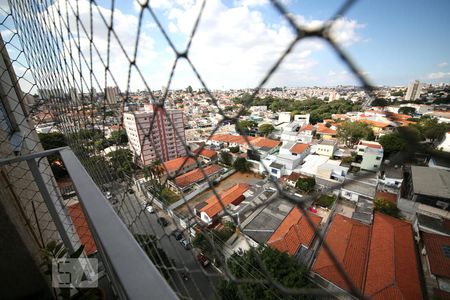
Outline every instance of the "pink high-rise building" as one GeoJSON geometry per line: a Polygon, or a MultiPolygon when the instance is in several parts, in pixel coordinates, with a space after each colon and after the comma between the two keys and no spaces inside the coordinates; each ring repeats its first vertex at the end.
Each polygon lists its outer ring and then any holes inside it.
{"type": "Polygon", "coordinates": [[[185,142],[184,119],[183,112],[179,110],[169,109],[161,110],[163,109],[156,110],[157,106],[152,104],[145,106],[143,111],[124,112],[124,123],[128,137],[131,151],[132,151],[135,163],[141,166],[149,165],[153,162],[159,160],[163,162],[174,159],[181,156],[186,156],[187,152],[183,145],[185,142]],[[155,118],[152,130],[150,131],[153,118],[155,118]]]}

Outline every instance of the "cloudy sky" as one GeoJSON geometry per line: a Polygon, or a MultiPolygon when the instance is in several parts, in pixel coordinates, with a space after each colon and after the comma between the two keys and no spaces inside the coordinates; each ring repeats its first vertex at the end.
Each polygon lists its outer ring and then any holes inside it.
{"type": "MultiPolygon", "coordinates": [[[[404,85],[416,79],[429,83],[450,82],[450,20],[448,16],[450,1],[398,0],[359,0],[332,28],[332,36],[376,85],[404,85]]],[[[294,37],[294,33],[285,20],[272,6],[268,0],[207,0],[205,8],[189,54],[193,64],[208,87],[221,89],[255,87],[262,79],[294,37]]],[[[339,60],[331,47],[320,39],[311,38],[300,41],[271,79],[266,86],[328,86],[357,83],[348,68],[339,60]]],[[[133,67],[129,83],[132,90],[145,88],[158,89],[166,85],[175,59],[174,52],[159,29],[149,11],[144,11],[136,61],[143,79],[133,67]]],[[[141,8],[138,0],[133,4],[129,1],[116,1],[113,25],[116,36],[112,34],[109,50],[112,75],[108,77],[108,85],[113,85],[112,76],[123,91],[127,87],[129,70],[128,58],[133,58],[141,8]]],[[[198,0],[151,0],[150,2],[159,21],[177,50],[183,51],[186,46],[202,1],[198,0]]],[[[282,0],[285,5],[299,24],[311,28],[319,26],[337,11],[344,1],[330,0],[282,0]]],[[[104,84],[104,65],[108,51],[108,32],[103,18],[109,22],[111,11],[111,1],[99,1],[100,7],[93,12],[94,43],[97,47],[93,57],[93,67],[100,86],[104,84]]],[[[171,88],[200,87],[200,82],[186,61],[180,60],[176,67],[171,88]]],[[[91,20],[88,0],[79,0],[78,7],[81,22],[89,29],[91,20]]],[[[42,14],[48,17],[56,10],[73,12],[62,0],[48,7],[42,14]]],[[[81,31],[79,35],[82,53],[89,54],[89,36],[81,31]]],[[[72,36],[65,36],[67,45],[78,39],[76,33],[72,36]]],[[[66,48],[62,56],[78,50],[66,48]]],[[[69,17],[72,27],[76,24],[75,18],[69,17]]]]}

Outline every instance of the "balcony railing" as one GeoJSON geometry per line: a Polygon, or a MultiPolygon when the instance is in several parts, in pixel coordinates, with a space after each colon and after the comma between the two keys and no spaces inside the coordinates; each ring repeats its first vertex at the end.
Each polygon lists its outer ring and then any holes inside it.
{"type": "Polygon", "coordinates": [[[12,166],[26,163],[34,181],[62,240],[69,252],[73,252],[80,240],[76,235],[76,231],[62,197],[55,197],[54,192],[42,169],[42,159],[50,155],[59,154],[69,174],[84,215],[96,246],[98,257],[105,269],[107,277],[116,296],[120,299],[174,299],[178,297],[163,277],[114,210],[112,206],[90,176],[72,150],[68,147],[64,147],[0,160],[0,166],[12,166]]]}

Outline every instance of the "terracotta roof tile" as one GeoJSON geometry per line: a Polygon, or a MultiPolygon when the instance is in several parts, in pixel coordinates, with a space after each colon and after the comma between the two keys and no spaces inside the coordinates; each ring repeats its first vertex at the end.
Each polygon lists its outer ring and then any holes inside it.
{"type": "MultiPolygon", "coordinates": [[[[228,143],[234,143],[242,145],[247,145],[247,143],[244,137],[240,135],[222,134],[214,134],[210,139],[210,140],[228,143]]],[[[247,138],[249,141],[249,142],[256,138],[248,135],[247,138]]]]}
{"type": "Polygon", "coordinates": [[[294,172],[292,172],[287,178],[287,180],[296,181],[301,177],[301,174],[294,172]]]}
{"type": "Polygon", "coordinates": [[[257,137],[252,140],[251,143],[254,147],[258,147],[263,148],[261,147],[273,148],[277,147],[281,142],[276,140],[270,139],[263,137],[257,137]]]}
{"type": "Polygon", "coordinates": [[[297,143],[289,149],[291,153],[301,154],[307,149],[310,147],[308,146],[310,145],[301,143],[297,143]]]}
{"type": "Polygon", "coordinates": [[[80,239],[81,244],[85,246],[84,250],[87,255],[91,255],[97,251],[96,245],[91,232],[87,223],[86,219],[79,202],[77,202],[67,207],[68,212],[70,216],[75,227],[77,233],[80,239]]]}
{"type": "Polygon", "coordinates": [[[217,152],[216,151],[204,148],[200,151],[196,150],[195,153],[195,154],[207,157],[211,159],[212,158],[216,156],[217,156],[217,152]]]}
{"type": "MultiPolygon", "coordinates": [[[[179,176],[175,178],[175,181],[176,185],[182,188],[205,179],[205,177],[203,173],[200,168],[197,168],[189,172],[179,176]]],[[[223,169],[221,166],[214,164],[203,168],[204,173],[208,176],[218,172],[223,169]]]]}
{"type": "MultiPolygon", "coordinates": [[[[272,235],[267,242],[268,245],[282,252],[286,252],[291,255],[294,256],[302,245],[309,247],[315,235],[314,229],[308,222],[303,212],[295,206],[272,235]]],[[[313,223],[316,228],[318,227],[322,219],[322,218],[314,214],[307,212],[313,223]]]]}
{"type": "Polygon", "coordinates": [[[204,212],[211,218],[215,217],[218,214],[223,210],[222,204],[226,207],[232,203],[237,205],[237,201],[241,202],[244,198],[243,194],[249,189],[249,185],[247,184],[240,183],[235,185],[226,191],[219,195],[221,199],[222,205],[219,201],[215,195],[214,195],[206,200],[206,205],[199,210],[204,212]]]}
{"type": "Polygon", "coordinates": [[[450,279],[450,237],[436,234],[427,233],[423,232],[422,234],[427,253],[431,271],[432,274],[442,277],[450,279]],[[447,256],[446,256],[443,249],[447,249],[447,256]]]}
{"type": "MultiPolygon", "coordinates": [[[[369,247],[369,235],[370,227],[364,224],[339,214],[337,214],[331,224],[326,235],[326,242],[335,255],[338,261],[343,265],[344,269],[348,274],[350,278],[357,287],[362,290],[364,282],[367,255],[367,251],[369,247]]],[[[317,258],[313,266],[312,271],[338,286],[346,290],[350,290],[350,288],[332,261],[330,257],[323,247],[321,247],[317,258]]]]}
{"type": "Polygon", "coordinates": [[[366,147],[378,149],[382,149],[382,148],[381,144],[380,144],[376,142],[365,141],[361,141],[360,140],[359,145],[367,146],[366,147]]]}
{"type": "Polygon", "coordinates": [[[314,130],[314,126],[310,124],[308,124],[303,126],[302,126],[299,131],[310,131],[314,130]]]}
{"type": "Polygon", "coordinates": [[[322,134],[332,135],[336,135],[337,133],[337,131],[327,127],[323,124],[319,123],[321,124],[317,124],[317,133],[322,134]]]}
{"type": "Polygon", "coordinates": [[[174,159],[163,163],[164,170],[167,170],[167,172],[171,173],[176,171],[182,167],[186,167],[197,164],[196,163],[196,161],[192,158],[184,157],[181,157],[174,159]]]}

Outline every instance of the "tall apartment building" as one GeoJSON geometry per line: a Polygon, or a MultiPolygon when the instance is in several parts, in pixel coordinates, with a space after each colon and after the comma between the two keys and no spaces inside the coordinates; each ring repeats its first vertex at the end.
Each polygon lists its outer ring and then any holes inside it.
{"type": "Polygon", "coordinates": [[[417,80],[416,81],[410,84],[407,90],[407,92],[405,98],[406,101],[415,100],[419,99],[421,93],[422,87],[423,86],[419,83],[421,82],[417,80]]]}
{"type": "Polygon", "coordinates": [[[117,87],[106,87],[105,90],[106,102],[109,104],[113,104],[117,103],[117,97],[119,96],[120,92],[119,88],[117,87]]]}
{"type": "Polygon", "coordinates": [[[156,160],[165,161],[171,160],[181,156],[186,156],[187,153],[183,145],[185,142],[184,119],[183,112],[179,110],[165,109],[165,111],[156,109],[156,105],[153,104],[145,106],[143,111],[124,112],[124,123],[127,133],[131,150],[133,154],[135,163],[141,166],[149,165],[156,160]],[[153,117],[155,119],[154,124],[150,133],[150,129],[153,117]]]}

